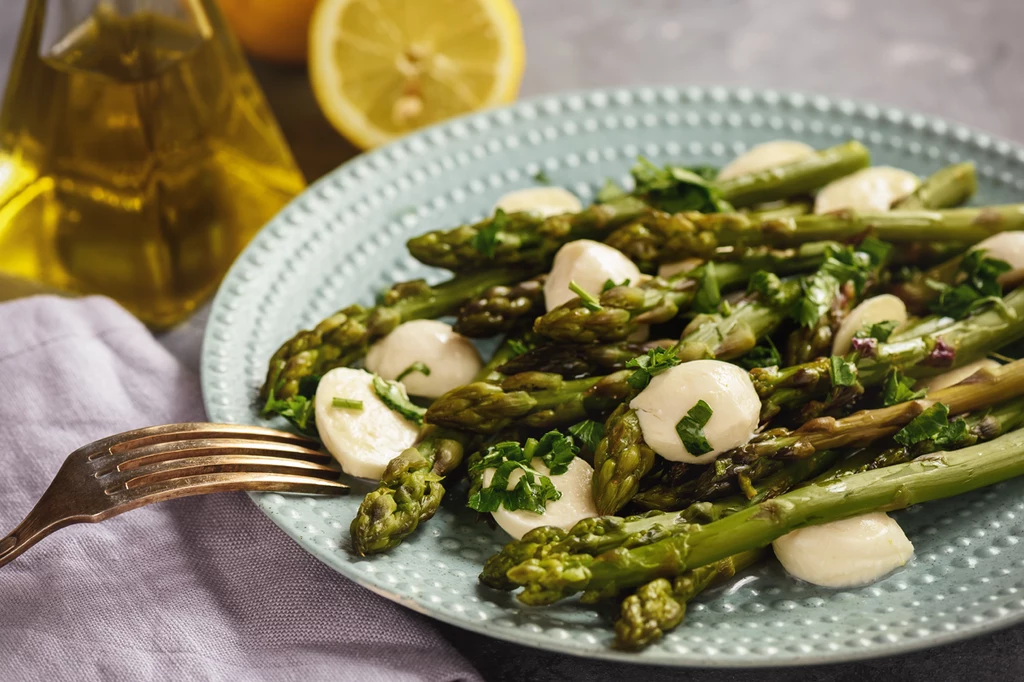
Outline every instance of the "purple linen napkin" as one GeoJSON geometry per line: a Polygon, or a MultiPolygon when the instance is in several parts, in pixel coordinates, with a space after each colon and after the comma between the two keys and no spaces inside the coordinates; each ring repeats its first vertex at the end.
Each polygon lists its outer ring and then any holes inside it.
{"type": "MultiPolygon", "coordinates": [[[[75,525],[55,533],[0,570],[0,680],[355,680],[370,682],[389,680],[479,680],[478,674],[423,618],[355,585],[307,555],[238,492],[179,500],[139,509],[99,524],[75,525]]],[[[155,424],[205,419],[197,376],[168,354],[141,324],[109,299],[67,300],[41,296],[0,304],[0,538],[13,528],[33,506],[68,453],[87,442],[121,431],[155,424]]]]}

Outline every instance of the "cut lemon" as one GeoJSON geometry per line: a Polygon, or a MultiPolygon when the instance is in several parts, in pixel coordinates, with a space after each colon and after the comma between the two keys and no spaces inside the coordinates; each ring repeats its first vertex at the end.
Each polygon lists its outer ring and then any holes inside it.
{"type": "Polygon", "coordinates": [[[315,10],[310,29],[309,67],[312,85],[318,101],[329,121],[344,135],[363,148],[375,147],[424,126],[464,113],[514,101],[518,92],[524,63],[524,49],[519,15],[509,0],[322,0],[315,10]]]}

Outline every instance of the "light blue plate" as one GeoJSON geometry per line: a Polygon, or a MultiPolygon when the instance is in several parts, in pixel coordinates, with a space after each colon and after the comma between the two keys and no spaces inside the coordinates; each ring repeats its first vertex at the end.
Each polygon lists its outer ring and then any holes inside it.
{"type": "MultiPolygon", "coordinates": [[[[769,91],[661,87],[574,93],[531,100],[434,127],[351,161],[312,186],[267,225],[233,266],[216,297],[204,345],[202,373],[206,410],[213,421],[260,424],[255,400],[269,357],[283,340],[352,302],[372,303],[374,294],[395,282],[422,276],[437,282],[445,273],[423,267],[407,255],[403,241],[422,232],[483,218],[503,192],[536,184],[532,177],[541,171],[588,203],[607,176],[624,182],[638,153],[660,162],[721,165],[753,144],[776,138],[800,139],[820,149],[854,137],[870,147],[876,164],[891,164],[925,175],[951,162],[975,160],[981,180],[977,203],[1005,203],[1024,199],[1024,149],[944,121],[869,104],[769,91]]],[[[793,581],[772,561],[695,601],[683,625],[657,645],[637,655],[609,650],[612,633],[607,617],[573,603],[534,609],[520,605],[511,595],[479,587],[475,579],[483,560],[508,539],[455,507],[445,508],[393,553],[366,559],[350,553],[348,525],[367,487],[359,483],[348,498],[330,499],[264,494],[252,495],[256,504],[307,551],[366,588],[429,616],[481,633],[563,653],[680,666],[753,666],[821,663],[888,655],[976,635],[1024,620],[1024,481],[1015,481],[970,495],[901,512],[897,517],[916,547],[916,557],[904,568],[871,586],[834,592],[793,581]]]]}

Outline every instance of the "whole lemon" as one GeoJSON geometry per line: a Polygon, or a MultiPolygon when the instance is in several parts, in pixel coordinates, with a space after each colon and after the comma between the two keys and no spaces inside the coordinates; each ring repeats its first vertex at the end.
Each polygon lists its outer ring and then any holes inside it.
{"type": "Polygon", "coordinates": [[[245,49],[256,57],[270,61],[286,63],[304,63],[307,58],[308,32],[310,20],[317,0],[217,0],[227,22],[245,49]]]}

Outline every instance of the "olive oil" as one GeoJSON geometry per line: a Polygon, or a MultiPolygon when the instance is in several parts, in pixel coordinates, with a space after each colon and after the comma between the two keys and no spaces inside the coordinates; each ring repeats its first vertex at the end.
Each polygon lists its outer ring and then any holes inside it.
{"type": "Polygon", "coordinates": [[[164,327],[176,323],[210,295],[236,255],[259,227],[304,187],[304,182],[244,59],[210,0],[164,3],[176,9],[160,14],[152,9],[162,3],[139,0],[144,10],[118,13],[105,1],[69,3],[88,6],[81,20],[45,16],[69,4],[32,0],[27,11],[0,118],[0,271],[72,291],[109,294],[150,325],[164,327]],[[55,24],[62,28],[48,46],[43,43],[55,24]]]}

